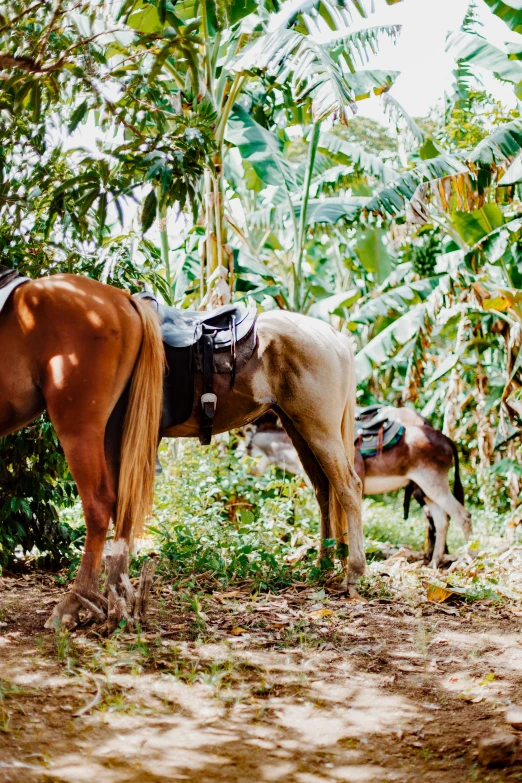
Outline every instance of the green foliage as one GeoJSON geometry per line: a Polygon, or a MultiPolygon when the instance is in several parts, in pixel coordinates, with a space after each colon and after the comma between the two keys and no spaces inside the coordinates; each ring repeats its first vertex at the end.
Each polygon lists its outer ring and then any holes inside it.
{"type": "Polygon", "coordinates": [[[506,110],[502,103],[483,90],[469,90],[464,101],[457,101],[446,116],[444,125],[436,128],[435,134],[439,142],[443,144],[448,144],[455,149],[469,150],[477,146],[489,133],[492,129],[519,118],[519,113],[517,109],[506,110]]]}
{"type": "Polygon", "coordinates": [[[64,456],[52,427],[46,419],[40,419],[36,423],[0,440],[0,484],[2,491],[0,506],[0,565],[9,565],[17,548],[21,549],[23,553],[30,553],[35,547],[39,554],[39,563],[57,567],[76,554],[76,547],[83,541],[83,527],[74,529],[60,519],[59,510],[73,505],[77,494],[75,485],[69,474],[64,456]]]}
{"type": "MultiPolygon", "coordinates": [[[[486,416],[492,427],[508,414],[507,403],[520,397],[522,286],[520,199],[522,136],[519,114],[483,91],[473,71],[476,65],[492,70],[521,90],[520,46],[504,50],[490,46],[472,13],[449,41],[456,58],[455,93],[427,118],[413,119],[388,91],[397,74],[365,67],[382,38],[398,36],[398,27],[357,26],[371,8],[370,2],[254,3],[248,0],[166,2],[162,0],[83,0],[74,7],[16,0],[1,6],[0,105],[0,262],[35,276],[61,271],[85,274],[134,291],[144,281],[167,302],[197,306],[214,283],[218,262],[233,272],[235,298],[251,295],[261,308],[293,308],[330,321],[353,334],[357,343],[361,401],[417,399],[439,424],[452,405],[460,405],[458,438],[476,461],[481,437],[477,420],[486,416]],[[351,104],[371,92],[379,93],[396,128],[395,133],[366,118],[351,118],[351,104]]],[[[183,500],[201,522],[194,533],[187,513],[180,514],[174,530],[160,518],[172,562],[212,566],[222,581],[253,568],[260,583],[269,580],[269,562],[254,552],[264,550],[261,522],[283,486],[247,478],[239,462],[233,466],[247,486],[256,521],[237,527],[237,519],[226,510],[225,472],[215,463],[218,500],[208,515],[195,499],[201,488],[189,482],[194,495],[183,500]],[[216,523],[232,518],[228,557],[219,552],[216,523]]],[[[485,1],[516,35],[519,31],[510,2],[485,1]]],[[[53,492],[70,480],[57,468],[53,492]]],[[[284,556],[286,543],[281,537],[272,565],[284,556]]],[[[276,522],[288,533],[290,516],[276,522]]],[[[276,579],[289,579],[287,567],[276,579]]],[[[168,500],[181,509],[181,498],[168,500]]]]}
{"type": "Polygon", "coordinates": [[[151,529],[173,575],[209,572],[225,586],[230,580],[251,579],[259,590],[290,583],[294,579],[318,575],[312,564],[315,553],[318,520],[314,496],[299,478],[286,478],[272,469],[259,478],[249,473],[253,461],[239,453],[232,438],[232,449],[220,444],[203,451],[191,442],[184,444],[182,453],[173,463],[165,448],[163,461],[167,467],[157,485],[155,511],[151,529]],[[285,563],[285,558],[302,545],[310,547],[309,556],[295,566],[285,563]]]}

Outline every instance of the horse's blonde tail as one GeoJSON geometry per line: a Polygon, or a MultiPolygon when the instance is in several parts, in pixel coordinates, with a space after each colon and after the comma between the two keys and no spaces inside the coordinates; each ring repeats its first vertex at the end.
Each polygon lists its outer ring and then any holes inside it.
{"type": "Polygon", "coordinates": [[[141,319],[143,330],[142,342],[132,377],[122,438],[115,534],[116,539],[123,537],[129,540],[133,535],[141,532],[145,520],[152,510],[155,475],[155,466],[162,409],[163,383],[165,356],[157,315],[149,304],[139,299],[131,299],[141,319]]]}
{"type": "MultiPolygon", "coordinates": [[[[350,345],[350,363],[347,382],[348,383],[347,394],[341,422],[341,432],[345,453],[354,472],[355,450],[354,440],[355,434],[356,375],[355,368],[355,361],[351,343],[350,345]]],[[[347,557],[347,524],[346,514],[340,502],[337,493],[330,481],[329,498],[329,507],[330,527],[332,534],[337,540],[338,544],[346,545],[341,547],[342,556],[347,557]]]]}

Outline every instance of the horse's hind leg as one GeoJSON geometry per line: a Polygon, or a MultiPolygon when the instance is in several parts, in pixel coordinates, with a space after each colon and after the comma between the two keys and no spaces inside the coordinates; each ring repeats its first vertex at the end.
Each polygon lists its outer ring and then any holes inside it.
{"type": "Polygon", "coordinates": [[[290,438],[297,452],[305,471],[313,486],[320,511],[320,538],[318,560],[320,565],[327,553],[323,542],[330,537],[329,504],[329,482],[325,474],[312,451],[287,415],[282,410],[276,409],[285,430],[290,438]]]}
{"type": "Polygon", "coordinates": [[[100,597],[98,589],[104,543],[111,517],[115,519],[116,485],[107,463],[104,444],[105,425],[97,424],[85,430],[81,429],[72,435],[60,433],[59,425],[57,430],[71,472],[76,482],[82,503],[86,527],[86,538],[83,556],[71,591],[64,600],[56,606],[51,617],[46,624],[46,628],[59,624],[68,627],[73,627],[77,624],[79,611],[83,605],[77,594],[90,601],[100,608],[100,597]]]}
{"type": "Polygon", "coordinates": [[[345,452],[342,440],[335,442],[324,443],[324,441],[312,440],[310,446],[329,480],[332,489],[335,493],[345,515],[330,513],[330,520],[332,531],[332,537],[337,539],[339,544],[346,544],[345,537],[347,533],[349,555],[346,565],[346,575],[343,586],[348,592],[354,592],[353,586],[364,573],[366,565],[364,541],[361,517],[361,497],[362,491],[361,482],[354,468],[351,464],[345,452]]]}
{"type": "MultiPolygon", "coordinates": [[[[353,586],[364,573],[366,562],[361,517],[361,495],[362,483],[347,455],[343,441],[340,420],[335,427],[334,421],[321,421],[318,410],[311,409],[315,414],[313,418],[296,417],[294,425],[314,456],[330,484],[330,489],[336,494],[334,499],[329,492],[329,523],[332,535],[340,545],[346,544],[346,534],[348,538],[349,558],[341,557],[346,566],[346,577],[343,586],[349,591],[354,592],[353,586]],[[332,500],[338,500],[344,514],[332,513],[332,500]]],[[[291,412],[285,411],[289,417],[291,412]]]]}
{"type": "MultiPolygon", "coordinates": [[[[71,376],[62,388],[50,382],[45,394],[49,414],[63,448],[72,475],[76,482],[82,503],[86,528],[86,539],[81,562],[71,591],[61,603],[56,606],[45,627],[50,627],[60,624],[71,627],[77,623],[79,610],[84,606],[78,595],[105,611],[106,603],[98,590],[104,544],[110,520],[116,518],[117,480],[119,469],[119,447],[122,424],[122,406],[127,405],[124,390],[131,373],[138,347],[139,335],[128,330],[129,341],[125,346],[124,356],[121,360],[106,348],[104,356],[97,355],[96,371],[90,375],[88,390],[82,376],[71,376]],[[107,440],[112,430],[116,433],[115,437],[107,440]]],[[[101,611],[97,619],[103,619],[101,611]]]]}

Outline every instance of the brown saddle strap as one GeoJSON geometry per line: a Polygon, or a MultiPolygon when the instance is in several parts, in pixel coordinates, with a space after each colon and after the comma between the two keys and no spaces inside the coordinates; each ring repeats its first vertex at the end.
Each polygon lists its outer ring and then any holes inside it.
{"type": "Polygon", "coordinates": [[[384,423],[380,428],[378,432],[378,445],[377,447],[378,451],[378,455],[381,456],[383,451],[383,441],[384,427],[384,423]]]}

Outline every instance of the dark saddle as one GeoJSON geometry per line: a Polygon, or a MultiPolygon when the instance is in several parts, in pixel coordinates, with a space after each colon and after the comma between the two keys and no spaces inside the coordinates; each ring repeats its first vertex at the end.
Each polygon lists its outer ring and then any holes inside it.
{"type": "Polygon", "coordinates": [[[17,271],[9,268],[3,265],[0,265],[0,311],[2,311],[4,306],[15,288],[29,281],[29,279],[17,271]]]}
{"type": "Polygon", "coordinates": [[[14,270],[4,266],[5,265],[0,265],[0,289],[6,286],[15,279],[23,277],[17,270],[14,270]]]}
{"type": "Polygon", "coordinates": [[[162,432],[189,419],[193,413],[196,381],[196,374],[201,374],[202,378],[200,442],[204,445],[211,443],[213,423],[217,405],[217,396],[214,392],[214,374],[230,374],[230,390],[234,388],[236,376],[251,358],[257,345],[257,332],[256,328],[257,312],[255,306],[243,307],[236,305],[227,305],[211,311],[196,311],[179,309],[161,304],[148,292],[136,296],[152,300],[156,305],[160,319],[167,366],[164,383],[163,408],[161,427],[162,432]]]}
{"type": "Polygon", "coordinates": [[[383,450],[389,449],[398,443],[404,433],[404,426],[398,421],[388,416],[389,406],[376,404],[366,408],[357,410],[355,420],[355,444],[363,457],[369,457],[381,454],[383,450]]]}

